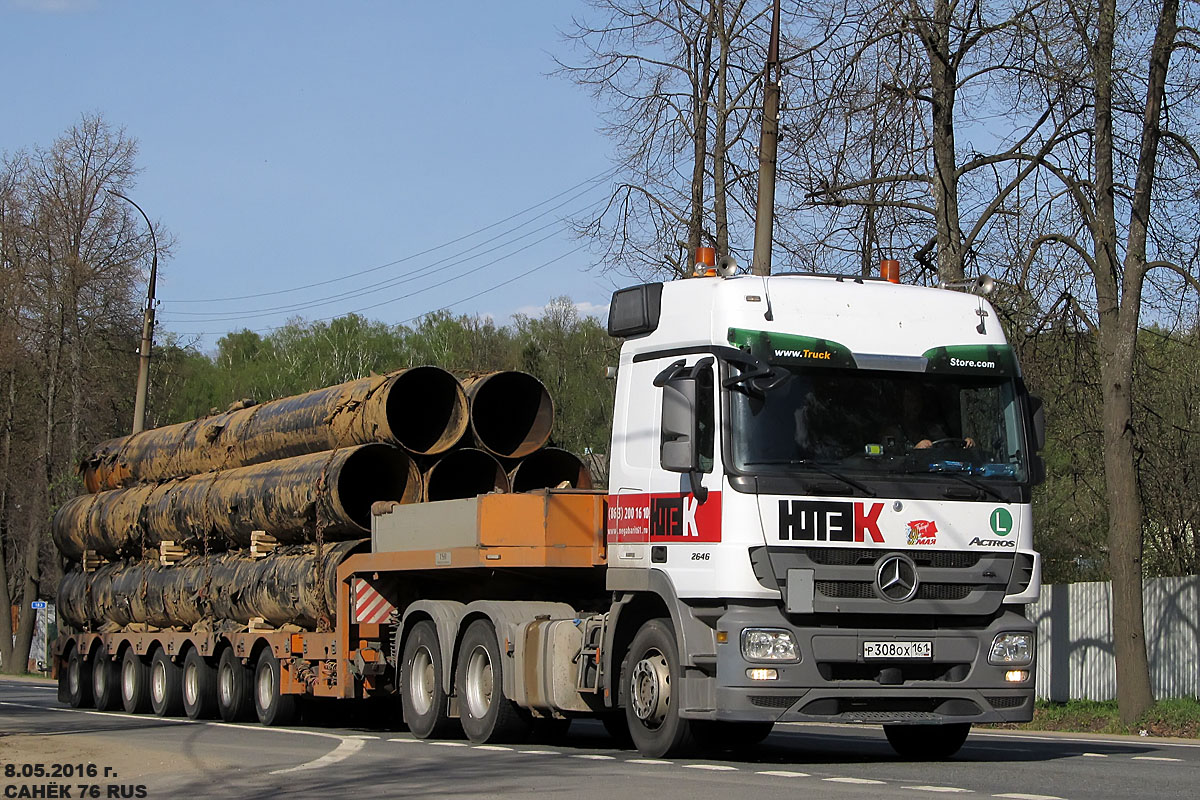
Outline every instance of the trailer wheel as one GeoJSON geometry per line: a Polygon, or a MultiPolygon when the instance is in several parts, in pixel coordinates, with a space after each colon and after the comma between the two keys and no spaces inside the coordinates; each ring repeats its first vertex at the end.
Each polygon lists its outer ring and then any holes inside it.
{"type": "Polygon", "coordinates": [[[680,670],[676,639],[668,620],[653,619],[644,623],[634,638],[624,661],[621,676],[624,692],[625,715],[634,744],[643,755],[653,758],[682,755],[695,748],[695,741],[690,721],[679,716],[680,698],[676,696],[675,687],[679,686],[680,670]]]}
{"type": "Polygon", "coordinates": [[[454,722],[447,715],[447,696],[442,685],[442,660],[435,626],[431,621],[425,620],[415,625],[405,641],[402,660],[401,685],[404,718],[411,732],[420,739],[444,738],[453,732],[454,722]]]}
{"type": "Polygon", "coordinates": [[[226,722],[248,721],[252,715],[251,689],[253,680],[251,670],[241,663],[241,659],[236,656],[232,647],[228,647],[223,650],[218,662],[216,684],[216,697],[217,709],[222,720],[226,722]]]}
{"type": "Polygon", "coordinates": [[[80,649],[77,647],[71,650],[67,665],[67,699],[70,706],[74,708],[84,708],[92,706],[92,663],[87,660],[80,649]]]}
{"type": "Polygon", "coordinates": [[[971,723],[955,723],[940,725],[918,725],[896,724],[883,726],[886,737],[895,752],[903,758],[914,760],[940,760],[948,758],[958,752],[965,742],[971,727],[971,723]]]}
{"type": "Polygon", "coordinates": [[[531,719],[523,715],[517,705],[503,694],[503,670],[502,657],[493,625],[487,619],[478,619],[468,627],[459,647],[456,674],[456,687],[462,728],[472,742],[508,742],[528,739],[532,726],[531,719]]]}
{"type": "Polygon", "coordinates": [[[169,717],[180,716],[182,712],[182,668],[169,656],[164,648],[158,647],[151,660],[150,675],[150,703],[155,715],[161,717],[169,717]]]}
{"type": "Polygon", "coordinates": [[[266,726],[278,726],[290,724],[297,716],[297,699],[295,695],[280,693],[280,662],[270,648],[265,648],[260,655],[255,672],[253,697],[255,709],[260,723],[266,726]]]}
{"type": "Polygon", "coordinates": [[[149,668],[145,661],[131,647],[125,651],[121,664],[121,696],[123,708],[127,713],[138,714],[146,713],[150,708],[149,677],[149,668]]]}
{"type": "Polygon", "coordinates": [[[120,679],[120,666],[117,662],[102,651],[97,651],[92,661],[92,689],[95,706],[98,710],[107,711],[115,710],[121,704],[120,679]]]}
{"type": "Polygon", "coordinates": [[[191,719],[208,719],[216,716],[216,669],[194,648],[189,650],[183,665],[182,687],[183,707],[184,713],[191,719]]]}

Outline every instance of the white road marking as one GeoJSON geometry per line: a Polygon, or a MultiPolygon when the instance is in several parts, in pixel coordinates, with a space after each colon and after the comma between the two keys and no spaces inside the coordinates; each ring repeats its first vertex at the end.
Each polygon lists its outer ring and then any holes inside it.
{"type": "Polygon", "coordinates": [[[570,757],[574,758],[592,760],[615,760],[614,756],[598,754],[575,754],[570,757]]]}
{"type": "Polygon", "coordinates": [[[450,741],[434,741],[428,743],[434,746],[453,747],[468,747],[467,743],[450,741]]]}
{"type": "Polygon", "coordinates": [[[625,763],[649,765],[669,765],[673,763],[672,761],[657,759],[652,759],[636,758],[634,759],[627,759],[625,763]]]}
{"type": "Polygon", "coordinates": [[[358,752],[366,743],[364,738],[342,738],[338,746],[332,751],[316,759],[294,767],[275,770],[268,774],[275,775],[319,769],[338,763],[358,752]]]}
{"type": "Polygon", "coordinates": [[[378,740],[382,738],[380,736],[360,734],[356,734],[352,735],[348,735],[344,738],[368,740],[378,740]]]}
{"type": "Polygon", "coordinates": [[[511,751],[515,748],[505,746],[491,745],[475,745],[473,749],[489,751],[511,751]]]}
{"type": "Polygon", "coordinates": [[[867,779],[851,777],[831,777],[822,779],[822,780],[829,782],[845,783],[850,784],[877,785],[886,785],[885,781],[871,779],[867,779]]]}
{"type": "Polygon", "coordinates": [[[1182,760],[1178,758],[1150,756],[1134,756],[1132,760],[1141,760],[1167,762],[1178,762],[1182,760]]]}
{"type": "Polygon", "coordinates": [[[1064,799],[1056,796],[1051,796],[1036,794],[1016,793],[995,794],[993,797],[1002,798],[1007,798],[1011,800],[1062,800],[1064,799]]]}
{"type": "Polygon", "coordinates": [[[555,751],[537,750],[521,750],[517,753],[526,754],[555,755],[558,755],[559,753],[555,751]]]}
{"type": "Polygon", "coordinates": [[[687,768],[714,771],[738,771],[737,767],[727,765],[707,764],[688,764],[682,767],[687,768]]]}
{"type": "Polygon", "coordinates": [[[805,777],[809,777],[809,773],[781,770],[768,770],[759,772],[756,774],[772,776],[792,778],[805,777]]]}
{"type": "Polygon", "coordinates": [[[1085,752],[1080,754],[1081,756],[1086,757],[1103,758],[1107,758],[1109,755],[1105,754],[1090,752],[1085,752]]]}
{"type": "Polygon", "coordinates": [[[915,785],[913,786],[902,786],[903,789],[908,789],[931,792],[944,793],[973,793],[973,790],[957,787],[938,786],[926,785],[915,785]]]}
{"type": "Polygon", "coordinates": [[[423,740],[414,738],[390,738],[386,741],[393,742],[403,743],[422,744],[426,743],[423,740]]]}
{"type": "Polygon", "coordinates": [[[1157,748],[1175,747],[1190,748],[1200,748],[1200,743],[1170,742],[1142,737],[1129,737],[1124,739],[1090,738],[1063,736],[1039,736],[1026,734],[1016,735],[994,734],[973,730],[970,735],[971,739],[984,738],[992,738],[1007,739],[1011,741],[1020,740],[1028,740],[1055,743],[1069,743],[1127,745],[1136,743],[1143,747],[1150,743],[1157,748]]]}

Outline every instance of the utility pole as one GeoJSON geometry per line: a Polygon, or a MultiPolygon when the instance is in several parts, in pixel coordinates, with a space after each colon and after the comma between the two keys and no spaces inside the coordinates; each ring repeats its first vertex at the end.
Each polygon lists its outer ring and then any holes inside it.
{"type": "Polygon", "coordinates": [[[121,193],[111,189],[105,189],[108,193],[120,198],[134,206],[142,215],[148,227],[152,241],[152,265],[149,278],[146,304],[144,312],[142,335],[139,350],[139,366],[135,398],[135,403],[132,433],[138,433],[144,429],[145,412],[153,334],[155,294],[158,255],[156,238],[152,224],[143,209],[133,200],[121,193]]]}
{"type": "Polygon", "coordinates": [[[777,158],[780,84],[779,53],[780,0],[774,0],[772,24],[767,62],[764,75],[764,99],[759,151],[759,172],[755,222],[755,233],[751,272],[756,275],[770,275],[773,238],[773,227],[777,158]]]}

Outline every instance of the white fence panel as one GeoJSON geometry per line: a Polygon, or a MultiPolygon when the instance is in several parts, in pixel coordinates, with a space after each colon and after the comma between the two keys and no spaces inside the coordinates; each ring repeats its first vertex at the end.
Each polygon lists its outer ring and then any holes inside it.
{"type": "MultiPolygon", "coordinates": [[[[1036,696],[1060,702],[1072,699],[1110,700],[1116,698],[1116,671],[1111,624],[1111,584],[1107,582],[1044,586],[1040,601],[1027,610],[1038,627],[1038,656],[1036,696]]],[[[1156,698],[1200,697],[1200,576],[1146,580],[1144,584],[1144,613],[1152,686],[1156,698]]]]}

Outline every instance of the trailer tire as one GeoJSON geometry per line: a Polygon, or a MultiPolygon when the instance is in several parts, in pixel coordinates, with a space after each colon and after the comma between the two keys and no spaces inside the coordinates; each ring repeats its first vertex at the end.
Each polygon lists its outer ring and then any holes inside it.
{"type": "Polygon", "coordinates": [[[253,696],[255,709],[259,722],[265,726],[280,726],[289,724],[296,718],[298,708],[296,695],[280,693],[281,664],[270,648],[265,648],[260,655],[255,670],[253,696]]]}
{"type": "Polygon", "coordinates": [[[183,710],[182,691],[182,668],[168,654],[164,648],[160,647],[155,650],[150,667],[150,703],[155,715],[161,717],[173,717],[180,716],[183,710]]]}
{"type": "Polygon", "coordinates": [[[241,663],[241,659],[236,655],[232,647],[225,647],[218,661],[216,681],[216,698],[217,710],[222,720],[229,723],[248,721],[253,717],[253,702],[251,697],[253,678],[251,670],[241,663]]]}
{"type": "Polygon", "coordinates": [[[404,719],[413,735],[421,739],[444,738],[452,733],[454,724],[447,714],[448,700],[442,685],[442,661],[436,629],[432,621],[424,620],[414,626],[406,639],[403,651],[401,675],[401,687],[404,719]]]}
{"type": "Polygon", "coordinates": [[[886,737],[895,752],[902,758],[921,761],[940,760],[951,757],[961,749],[970,731],[971,723],[953,723],[940,725],[920,725],[896,724],[883,726],[886,737]]]}
{"type": "Polygon", "coordinates": [[[128,713],[135,714],[142,714],[150,710],[149,676],[149,668],[145,661],[130,647],[125,652],[121,661],[121,697],[123,709],[128,713]]]}
{"type": "Polygon", "coordinates": [[[458,654],[455,681],[462,727],[470,740],[479,743],[525,741],[530,735],[532,722],[503,691],[503,658],[492,623],[485,619],[479,619],[470,624],[462,638],[458,654]]]}
{"type": "Polygon", "coordinates": [[[66,671],[67,693],[67,701],[72,708],[86,708],[92,706],[92,663],[86,659],[80,649],[76,646],[69,655],[66,671]]]}
{"type": "Polygon", "coordinates": [[[216,670],[206,658],[193,648],[189,650],[183,664],[182,687],[183,710],[186,716],[192,720],[215,718],[217,709],[216,684],[216,670]]]}
{"type": "Polygon", "coordinates": [[[668,619],[651,619],[642,625],[631,643],[623,663],[621,674],[625,715],[634,745],[646,758],[678,757],[694,750],[696,744],[690,720],[681,717],[679,711],[681,700],[674,688],[680,685],[681,670],[675,634],[668,619]]]}
{"type": "Polygon", "coordinates": [[[95,653],[92,660],[92,691],[95,708],[102,711],[113,711],[121,705],[120,678],[120,665],[101,650],[95,653]]]}

